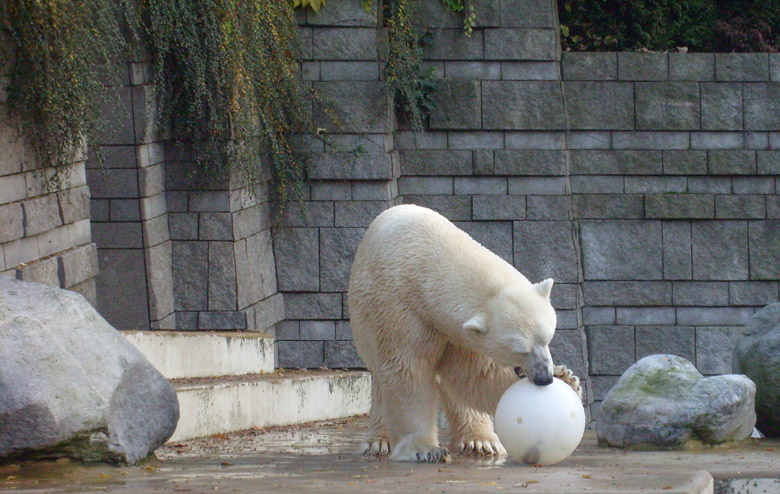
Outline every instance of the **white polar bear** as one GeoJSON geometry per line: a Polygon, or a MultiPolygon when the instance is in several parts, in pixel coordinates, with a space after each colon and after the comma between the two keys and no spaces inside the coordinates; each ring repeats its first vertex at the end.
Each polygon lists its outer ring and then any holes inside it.
{"type": "Polygon", "coordinates": [[[356,349],[373,375],[372,430],[362,449],[365,454],[387,455],[399,461],[449,461],[449,450],[438,443],[437,415],[441,396],[452,435],[450,448],[465,454],[498,455],[506,453],[494,432],[491,417],[501,396],[521,371],[538,385],[547,385],[558,374],[579,392],[579,380],[563,365],[554,369],[548,346],[556,328],[556,314],[550,302],[551,278],[534,285],[507,262],[482,246],[440,214],[423,207],[404,205],[387,209],[372,222],[357,251],[350,279],[349,296],[351,323],[356,349]]]}

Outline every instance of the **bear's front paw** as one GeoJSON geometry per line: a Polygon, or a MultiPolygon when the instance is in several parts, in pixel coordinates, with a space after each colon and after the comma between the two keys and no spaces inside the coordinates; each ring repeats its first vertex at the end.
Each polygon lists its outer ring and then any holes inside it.
{"type": "Polygon", "coordinates": [[[385,456],[389,454],[391,449],[388,440],[383,437],[375,437],[363,442],[360,447],[360,454],[374,456],[385,456]]]}
{"type": "Polygon", "coordinates": [[[394,446],[390,459],[396,461],[436,462],[451,462],[450,453],[448,449],[440,445],[432,446],[428,446],[417,444],[414,438],[407,437],[401,439],[398,444],[394,446]]]}
{"type": "Polygon", "coordinates": [[[451,443],[451,447],[458,450],[462,455],[493,456],[502,456],[506,455],[506,451],[496,436],[493,438],[469,439],[459,440],[457,442],[451,443]]]}
{"type": "Polygon", "coordinates": [[[553,373],[554,377],[558,378],[570,386],[577,394],[582,401],[583,396],[579,378],[575,375],[572,370],[567,367],[563,365],[558,365],[554,367],[553,373]]]}

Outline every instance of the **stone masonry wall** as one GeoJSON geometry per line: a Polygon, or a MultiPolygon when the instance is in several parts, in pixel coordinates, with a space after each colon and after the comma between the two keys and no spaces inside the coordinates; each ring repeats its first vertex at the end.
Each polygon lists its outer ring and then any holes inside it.
{"type": "MultiPolygon", "coordinates": [[[[96,301],[95,278],[97,271],[96,247],[92,241],[89,218],[89,202],[90,194],[86,181],[83,152],[79,154],[67,170],[61,171],[63,178],[56,189],[49,188],[47,180],[54,172],[52,168],[44,169],[38,168],[32,146],[20,134],[17,123],[9,116],[4,85],[12,66],[12,60],[0,60],[0,274],[27,281],[33,281],[76,291],[82,294],[94,305],[96,301]]],[[[5,33],[0,32],[0,43],[9,43],[5,33]]]]}

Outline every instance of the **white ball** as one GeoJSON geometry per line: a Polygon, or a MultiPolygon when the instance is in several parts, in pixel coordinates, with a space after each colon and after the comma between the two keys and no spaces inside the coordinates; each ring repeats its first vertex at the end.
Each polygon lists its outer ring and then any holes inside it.
{"type": "Polygon", "coordinates": [[[556,377],[549,386],[537,386],[524,377],[508,388],[500,399],[495,415],[495,428],[498,436],[510,456],[529,464],[553,464],[561,461],[570,455],[579,444],[584,433],[585,423],[585,413],[580,399],[571,387],[556,377]]]}

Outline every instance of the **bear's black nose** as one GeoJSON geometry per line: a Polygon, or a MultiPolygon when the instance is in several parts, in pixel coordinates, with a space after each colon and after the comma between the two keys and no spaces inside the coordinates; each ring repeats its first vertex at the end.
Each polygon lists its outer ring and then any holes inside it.
{"type": "Polygon", "coordinates": [[[537,375],[532,378],[533,383],[538,386],[545,386],[550,385],[553,381],[553,376],[545,373],[541,375],[537,375]]]}

